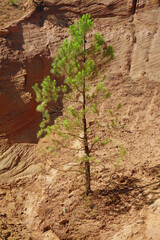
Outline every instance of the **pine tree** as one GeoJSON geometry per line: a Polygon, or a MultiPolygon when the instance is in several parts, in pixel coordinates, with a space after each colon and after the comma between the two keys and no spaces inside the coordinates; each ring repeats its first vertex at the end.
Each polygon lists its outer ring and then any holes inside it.
{"type": "MultiPolygon", "coordinates": [[[[102,145],[109,143],[108,139],[102,140],[97,137],[93,140],[89,139],[89,135],[95,128],[89,126],[88,117],[89,115],[93,119],[92,123],[96,126],[100,126],[97,116],[99,115],[98,103],[100,99],[106,99],[111,95],[105,88],[103,80],[98,83],[93,92],[92,85],[93,81],[98,75],[100,68],[114,57],[114,54],[112,46],[107,47],[102,36],[98,32],[91,38],[88,34],[93,27],[93,19],[87,14],[77,21],[75,25],[70,25],[69,30],[70,38],[66,38],[61,45],[52,65],[51,73],[58,78],[63,76],[64,82],[59,87],[56,80],[51,80],[50,76],[46,76],[41,85],[40,89],[37,83],[33,88],[36,94],[36,100],[40,103],[37,107],[37,111],[41,112],[43,117],[38,134],[38,137],[45,133],[46,134],[55,133],[53,141],[53,146],[55,150],[58,150],[58,146],[64,147],[68,147],[67,141],[71,141],[77,138],[82,144],[82,148],[84,153],[80,160],[84,165],[86,194],[88,195],[91,190],[91,182],[90,163],[92,158],[91,153],[96,144],[101,141],[102,145]],[[56,119],[53,126],[49,126],[49,121],[50,117],[48,108],[48,104],[53,101],[58,101],[59,96],[63,96],[63,116],[56,119]]],[[[79,149],[75,149],[76,152],[79,149]]]]}

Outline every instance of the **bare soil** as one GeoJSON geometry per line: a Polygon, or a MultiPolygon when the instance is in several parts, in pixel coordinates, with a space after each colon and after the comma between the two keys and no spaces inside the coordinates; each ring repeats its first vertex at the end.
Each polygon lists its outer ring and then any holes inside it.
{"type": "Polygon", "coordinates": [[[126,226],[136,224],[137,231],[132,233],[130,237],[116,238],[119,239],[145,239],[149,239],[145,233],[147,226],[148,209],[160,196],[159,190],[160,178],[160,167],[159,162],[160,158],[159,141],[159,114],[160,100],[158,91],[160,84],[142,79],[137,82],[133,82],[129,77],[124,78],[116,77],[111,77],[106,83],[112,95],[105,103],[101,102],[101,114],[104,116],[108,108],[112,108],[115,116],[119,116],[119,123],[112,131],[108,131],[106,125],[108,117],[104,118],[102,122],[104,129],[98,133],[107,135],[113,140],[105,147],[99,146],[94,152],[97,158],[98,164],[92,164],[92,192],[89,196],[85,197],[84,176],[80,172],[79,164],[75,161],[76,157],[70,152],[62,149],[57,155],[49,154],[50,138],[45,138],[40,141],[37,147],[37,161],[42,163],[40,173],[31,178],[22,179],[9,184],[5,183],[1,184],[0,204],[1,218],[1,229],[9,231],[12,238],[5,239],[13,239],[46,239],[43,234],[53,232],[62,240],[70,239],[74,240],[87,239],[104,240],[113,239],[114,235],[126,226]],[[116,162],[119,158],[119,145],[123,145],[127,151],[125,158],[120,162],[119,166],[115,167],[116,162]]]}
{"type": "MultiPolygon", "coordinates": [[[[105,127],[107,122],[107,118],[103,120],[102,124],[104,125],[103,131],[98,134],[106,134],[113,140],[105,147],[98,147],[94,153],[97,157],[98,164],[92,164],[92,188],[93,192],[87,197],[85,196],[84,179],[82,175],[76,174],[77,167],[73,165],[69,166],[71,159],[76,158],[70,154],[72,153],[62,152],[52,159],[49,158],[52,163],[53,168],[60,169],[59,174],[55,180],[46,191],[46,196],[42,202],[43,215],[41,209],[39,213],[44,221],[44,229],[48,226],[62,239],[112,239],[113,235],[126,224],[135,223],[146,218],[148,207],[159,198],[160,170],[159,161],[160,157],[159,142],[159,114],[158,109],[160,105],[159,95],[158,91],[160,84],[141,79],[137,83],[128,78],[121,79],[111,78],[107,84],[108,88],[112,93],[112,97],[105,103],[101,103],[101,113],[104,114],[107,108],[111,108],[116,116],[119,116],[120,125],[117,125],[113,131],[108,133],[105,127]],[[120,162],[119,166],[115,167],[116,162],[119,158],[119,146],[122,145],[127,149],[127,156],[120,162]],[[69,168],[70,172],[66,173],[64,170],[64,165],[69,168]],[[118,110],[119,103],[123,106],[118,110]]],[[[142,228],[137,234],[143,237],[145,223],[142,228]]],[[[137,235],[126,239],[136,239],[137,235]]],[[[42,143],[43,147],[46,145],[42,143]]]]}
{"type": "MultiPolygon", "coordinates": [[[[55,155],[49,152],[49,147],[51,143],[50,138],[41,139],[37,146],[35,154],[36,158],[32,159],[34,164],[41,162],[41,166],[34,174],[31,168],[31,174],[18,179],[13,177],[8,176],[9,182],[4,182],[0,181],[0,239],[7,240],[19,240],[23,239],[30,240],[50,239],[73,240],[123,240],[127,239],[132,240],[147,240],[149,239],[160,240],[156,237],[150,237],[147,232],[148,227],[149,209],[152,204],[160,198],[160,194],[159,190],[160,184],[160,150],[159,146],[160,140],[160,114],[159,110],[160,106],[160,83],[143,78],[134,81],[128,76],[124,77],[120,76],[111,76],[107,78],[106,83],[107,88],[112,94],[108,101],[100,103],[100,112],[102,119],[101,123],[104,127],[95,134],[108,136],[112,141],[104,147],[100,146],[94,149],[94,154],[98,163],[92,163],[91,171],[92,173],[92,193],[87,196],[85,194],[84,181],[84,177],[81,173],[81,168],[75,160],[77,157],[73,153],[63,149],[55,155]],[[114,236],[126,226],[131,226],[135,224],[137,230],[130,233],[130,235],[115,238],[114,236]],[[118,166],[114,166],[120,158],[119,149],[121,145],[125,147],[127,151],[126,155],[120,162],[118,166]],[[108,121],[112,123],[112,118],[119,117],[111,131],[108,128],[108,121]],[[109,109],[112,109],[114,116],[110,116],[105,112],[109,109]]],[[[8,0],[0,1],[0,23],[1,27],[5,27],[15,19],[19,18],[30,9],[25,6],[26,1],[14,1],[18,6],[10,5],[8,0]]]]}
{"type": "Polygon", "coordinates": [[[21,18],[23,16],[29,11],[30,11],[33,6],[31,5],[30,4],[31,1],[19,0],[0,0],[0,27],[4,27],[8,26],[8,25],[16,20],[21,18]]]}

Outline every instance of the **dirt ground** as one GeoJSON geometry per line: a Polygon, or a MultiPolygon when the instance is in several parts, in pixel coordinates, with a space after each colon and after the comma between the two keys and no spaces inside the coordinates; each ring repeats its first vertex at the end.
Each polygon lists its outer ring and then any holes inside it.
{"type": "MultiPolygon", "coordinates": [[[[115,77],[108,82],[108,88],[112,93],[112,97],[105,103],[101,103],[101,113],[104,114],[107,107],[112,108],[116,116],[119,115],[120,126],[118,126],[111,133],[107,133],[112,140],[106,147],[98,147],[94,153],[97,157],[99,164],[91,166],[93,175],[92,184],[93,193],[86,198],[84,194],[84,184],[83,177],[75,172],[76,166],[70,165],[71,153],[64,152],[52,159],[58,158],[59,162],[50,159],[54,168],[60,169],[60,173],[46,192],[46,196],[42,203],[44,211],[44,229],[48,226],[62,239],[110,239],[125,225],[142,221],[141,228],[131,236],[123,239],[136,239],[140,236],[147,240],[148,236],[142,233],[146,227],[145,217],[147,218],[148,207],[160,197],[159,193],[160,175],[159,161],[160,157],[159,142],[159,116],[160,96],[158,91],[160,84],[146,81],[140,79],[137,83],[128,78],[118,80],[115,77]],[[116,168],[114,165],[119,158],[118,153],[118,149],[121,144],[127,149],[127,155],[116,168]],[[68,166],[73,172],[63,174],[64,166],[68,166]],[[117,109],[119,103],[123,104],[121,108],[117,109]]],[[[105,126],[100,134],[106,134],[105,123],[107,122],[107,118],[101,123],[105,126]]],[[[72,156],[73,160],[76,157],[72,156]]]]}
{"type": "MultiPolygon", "coordinates": [[[[14,239],[13,236],[17,239],[48,239],[44,234],[55,233],[61,240],[70,239],[74,240],[83,239],[100,239],[104,240],[113,239],[152,239],[148,237],[148,210],[153,203],[159,199],[160,170],[159,159],[160,161],[159,138],[159,115],[160,99],[159,90],[160,84],[142,79],[137,82],[133,82],[131,78],[117,78],[113,77],[107,82],[108,90],[113,94],[105,103],[101,103],[101,114],[103,115],[108,108],[112,108],[115,115],[119,117],[119,123],[113,131],[108,132],[106,126],[107,117],[102,123],[104,126],[103,131],[98,133],[107,135],[113,140],[105,147],[98,147],[94,153],[97,156],[98,164],[92,164],[92,187],[93,193],[86,197],[84,193],[84,176],[80,174],[79,167],[72,152],[61,150],[56,156],[49,153],[50,139],[45,138],[40,141],[37,147],[37,161],[42,163],[40,173],[35,175],[32,179],[28,178],[23,180],[16,181],[11,184],[1,183],[0,203],[1,217],[1,226],[2,232],[9,231],[12,238],[5,239],[14,239]],[[127,149],[127,154],[117,167],[114,166],[119,158],[119,146],[122,145],[127,149]],[[115,236],[123,227],[129,225],[136,229],[128,233],[123,233],[116,238],[115,236]],[[121,103],[121,108],[117,107],[121,103]]],[[[52,236],[51,239],[57,239],[52,236]]]]}
{"type": "Polygon", "coordinates": [[[7,26],[11,23],[18,19],[19,19],[23,16],[34,7],[31,3],[30,5],[31,1],[29,0],[26,1],[22,0],[0,0],[0,27],[2,28],[7,26]]]}
{"type": "MultiPolygon", "coordinates": [[[[160,82],[143,78],[134,81],[130,76],[111,76],[106,79],[106,86],[109,92],[111,92],[111,97],[105,102],[100,102],[100,114],[103,120],[101,123],[104,127],[98,131],[99,136],[105,135],[112,140],[105,147],[99,146],[93,150],[96,157],[97,163],[92,163],[91,169],[92,177],[91,187],[93,191],[89,196],[85,197],[84,178],[79,163],[74,160],[78,157],[71,152],[63,149],[55,155],[49,152],[50,138],[45,138],[41,139],[30,157],[31,161],[24,166],[22,172],[20,164],[13,166],[13,174],[8,172],[8,181],[0,179],[0,240],[75,240],[159,240],[160,208],[160,150],[159,146],[160,142],[160,95],[159,91],[160,87],[160,82]],[[109,132],[107,123],[112,121],[112,117],[118,117],[113,129],[109,132]],[[120,145],[126,149],[126,155],[122,159],[119,152],[120,145]],[[105,113],[108,109],[112,109],[114,116],[111,117],[105,113]],[[19,173],[18,177],[14,175],[14,168],[18,168],[19,173]],[[30,167],[27,175],[23,172],[30,167]],[[118,166],[115,166],[119,159],[121,160],[118,166]]],[[[3,0],[0,5],[0,23],[1,27],[5,27],[16,18],[21,18],[29,9],[25,5],[25,1],[15,1],[15,5],[10,4],[9,0],[3,0]]],[[[21,159],[25,162],[26,156],[22,154],[21,159]]],[[[19,148],[24,148],[24,145],[19,144],[19,148]]],[[[15,153],[13,149],[11,153],[15,153]]],[[[31,154],[28,150],[27,154],[31,154]]]]}

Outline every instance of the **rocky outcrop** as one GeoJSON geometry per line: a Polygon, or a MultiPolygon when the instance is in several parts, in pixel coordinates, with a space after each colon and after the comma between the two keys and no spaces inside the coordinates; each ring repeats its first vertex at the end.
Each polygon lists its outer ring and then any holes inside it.
{"type": "Polygon", "coordinates": [[[160,226],[160,220],[159,216],[160,210],[160,200],[158,199],[152,204],[151,204],[147,210],[145,208],[145,212],[147,212],[143,218],[142,217],[144,210],[144,208],[141,212],[140,215],[141,215],[139,220],[138,221],[134,223],[129,225],[125,225],[122,229],[122,230],[115,234],[111,239],[112,240],[119,240],[130,239],[135,240],[139,239],[140,240],[144,240],[142,239],[148,240],[152,239],[155,240],[159,239],[160,233],[159,224],[160,226]],[[143,230],[143,236],[142,233],[142,228],[143,230]]]}
{"type": "MultiPolygon", "coordinates": [[[[150,189],[149,193],[140,191],[134,195],[122,192],[121,198],[121,204],[128,212],[128,216],[117,220],[114,206],[111,220],[105,212],[104,219],[98,219],[99,208],[104,212],[105,207],[110,210],[111,199],[105,195],[100,208],[101,201],[95,202],[97,207],[94,214],[94,203],[91,207],[88,217],[84,220],[86,212],[82,217],[82,222],[76,222],[75,215],[79,218],[79,205],[76,209],[72,220],[72,209],[79,200],[74,198],[77,194],[77,190],[73,190],[73,175],[72,171],[67,181],[65,170],[73,165],[71,153],[62,152],[58,156],[50,157],[45,153],[42,158],[38,154],[44,151],[44,142],[40,143],[38,152],[35,142],[37,142],[36,134],[41,117],[36,111],[36,104],[32,87],[37,82],[41,82],[46,75],[50,74],[51,64],[61,42],[67,35],[68,26],[84,13],[89,12],[95,19],[95,29],[101,33],[108,44],[112,44],[115,51],[115,59],[104,69],[104,73],[111,78],[107,84],[113,95],[109,103],[109,108],[122,102],[124,107],[121,111],[122,124],[123,130],[116,133],[120,136],[114,141],[126,143],[127,149],[127,159],[123,166],[126,172],[134,174],[133,182],[138,179],[141,184],[135,185],[140,190],[142,185],[154,180],[159,181],[159,107],[160,61],[160,45],[159,41],[160,29],[160,9],[158,0],[127,1],[113,0],[87,0],[44,0],[42,5],[39,0],[32,1],[25,1],[26,14],[20,19],[11,23],[7,26],[0,29],[0,153],[0,183],[3,190],[0,194],[0,217],[9,219],[12,229],[6,224],[5,230],[0,227],[4,234],[8,234],[22,221],[23,225],[18,228],[18,232],[24,231],[19,239],[33,237],[33,239],[42,239],[56,238],[53,232],[56,230],[61,235],[73,233],[76,225],[76,231],[87,236],[88,232],[86,226],[93,226],[94,239],[96,239],[98,230],[103,239],[139,239],[148,239],[152,238],[156,240],[159,235],[159,199],[158,190],[150,189]],[[142,209],[142,218],[137,206],[142,208],[145,204],[144,215],[142,209]],[[92,218],[89,225],[85,225],[88,218],[92,218]],[[111,226],[113,232],[108,234],[111,226]],[[154,171],[150,171],[150,167],[155,168],[154,171]],[[57,177],[59,168],[61,174],[57,177]],[[64,205],[67,210],[63,210],[64,205]],[[68,219],[65,218],[68,213],[68,219]]],[[[105,177],[102,171],[95,185],[101,187],[105,177]]],[[[100,153],[100,161],[106,159],[111,148],[100,153]]],[[[101,113],[105,112],[104,103],[102,103],[101,113]]],[[[108,184],[108,171],[105,180],[108,184]]],[[[107,162],[108,170],[112,164],[107,162]]],[[[89,203],[84,202],[84,207],[89,203]]],[[[53,104],[53,110],[57,107],[53,104]]]]}
{"type": "Polygon", "coordinates": [[[61,12],[67,14],[80,14],[88,13],[92,15],[94,17],[105,17],[120,16],[124,16],[128,15],[132,12],[133,8],[133,5],[132,0],[128,0],[126,4],[126,2],[121,2],[118,0],[107,0],[109,1],[101,0],[99,1],[91,0],[86,1],[82,0],[73,0],[72,2],[69,0],[61,0],[55,1],[49,0],[45,0],[44,2],[44,6],[53,7],[55,12],[61,12]]]}
{"type": "Polygon", "coordinates": [[[146,1],[139,3],[138,8],[134,17],[133,25],[134,32],[135,42],[133,46],[133,49],[131,57],[131,64],[130,75],[133,79],[137,79],[141,77],[147,78],[151,80],[158,81],[159,81],[160,77],[159,65],[160,51],[160,44],[159,40],[160,34],[160,14],[159,1],[146,1]]]}
{"type": "Polygon", "coordinates": [[[41,82],[45,76],[49,74],[53,57],[49,50],[51,44],[53,46],[53,54],[59,43],[63,37],[63,33],[59,33],[59,36],[54,37],[56,30],[49,24],[41,28],[39,24],[40,19],[39,14],[22,20],[8,27],[7,31],[4,31],[4,35],[0,39],[1,44],[0,67],[0,101],[1,105],[0,112],[1,116],[0,125],[0,135],[1,139],[8,139],[11,143],[16,142],[37,142],[36,133],[39,125],[40,117],[35,109],[36,107],[35,101],[32,95],[33,94],[32,87],[36,82],[41,82]]]}
{"type": "Polygon", "coordinates": [[[83,13],[88,12],[95,17],[100,17],[123,16],[128,15],[132,7],[131,3],[126,4],[122,4],[118,1],[109,1],[107,4],[106,1],[101,1],[97,4],[96,1],[71,1],[73,2],[67,1],[44,1],[44,8],[41,12],[37,6],[33,7],[32,1],[27,1],[28,7],[32,7],[30,12],[4,29],[0,29],[0,53],[0,101],[1,105],[0,112],[1,116],[0,125],[0,135],[1,139],[8,139],[11,143],[16,142],[37,142],[36,134],[40,120],[40,115],[35,111],[36,106],[33,94],[32,87],[35,82],[41,82],[45,76],[50,73],[51,63],[56,53],[58,47],[60,43],[65,37],[67,32],[67,28],[72,21],[72,17],[78,17],[83,13]]]}
{"type": "Polygon", "coordinates": [[[43,2],[43,8],[38,8],[39,1],[34,5],[32,1],[28,1],[26,7],[31,8],[31,11],[17,21],[0,30],[0,89],[0,101],[1,105],[0,112],[1,116],[0,125],[0,135],[1,139],[6,139],[12,142],[37,142],[36,134],[40,120],[40,115],[35,111],[36,105],[33,95],[32,87],[35,82],[41,82],[46,75],[50,74],[51,63],[53,60],[60,42],[66,37],[68,26],[72,23],[74,18],[78,17],[82,14],[87,12],[95,18],[95,26],[96,30],[100,31],[107,43],[112,44],[115,50],[115,59],[108,70],[111,74],[129,75],[133,80],[142,77],[149,78],[158,81],[160,76],[159,67],[159,11],[159,2],[155,0],[139,2],[128,0],[127,3],[116,0],[106,1],[101,0],[97,3],[95,0],[85,1],[74,0],[74,1],[63,0],[55,1],[48,0],[43,2]]]}

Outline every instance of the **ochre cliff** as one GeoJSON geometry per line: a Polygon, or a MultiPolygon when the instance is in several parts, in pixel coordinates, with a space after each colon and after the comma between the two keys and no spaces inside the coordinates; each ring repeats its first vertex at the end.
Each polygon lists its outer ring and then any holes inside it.
{"type": "Polygon", "coordinates": [[[160,49],[159,36],[160,32],[159,23],[159,5],[158,1],[144,1],[136,4],[136,12],[134,15],[135,1],[131,0],[122,2],[117,0],[107,1],[80,1],[76,0],[71,2],[66,0],[54,1],[49,1],[44,1],[44,8],[41,12],[37,7],[33,5],[32,1],[28,1],[28,13],[20,19],[0,30],[0,101],[1,105],[0,110],[1,117],[0,124],[0,137],[11,142],[37,142],[36,135],[40,118],[39,114],[35,110],[35,101],[33,95],[32,87],[35,82],[41,82],[44,77],[50,73],[51,63],[53,60],[60,42],[66,37],[68,25],[73,22],[74,18],[78,18],[82,14],[87,12],[95,18],[95,27],[97,31],[100,31],[107,43],[111,43],[115,50],[115,60],[111,65],[109,72],[118,75],[118,74],[127,75],[134,79],[141,77],[148,78],[158,81],[160,76],[159,65],[158,66],[160,49]]]}
{"type": "MultiPolygon", "coordinates": [[[[49,1],[44,2],[45,9],[41,12],[28,0],[28,7],[32,10],[29,12],[18,21],[14,22],[4,29],[0,29],[0,52],[0,101],[1,105],[0,112],[1,116],[0,129],[0,137],[8,140],[11,142],[33,142],[37,141],[36,136],[40,119],[40,117],[35,110],[35,102],[32,96],[32,87],[35,82],[41,82],[45,76],[49,74],[52,62],[60,43],[66,35],[68,26],[72,21],[74,17],[78,17],[84,12],[88,12],[94,16],[99,18],[103,18],[103,23],[105,17],[122,16],[128,16],[131,11],[132,3],[122,4],[118,1],[111,1],[106,5],[106,1],[102,1],[97,4],[96,1],[89,1],[85,2],[79,1],[72,1],[72,4],[68,1],[49,1]]],[[[110,30],[105,26],[106,30],[109,34],[110,30]]]]}
{"type": "MultiPolygon", "coordinates": [[[[159,214],[160,205],[158,188],[160,172],[159,162],[160,156],[159,145],[160,113],[159,115],[160,99],[159,91],[160,82],[160,0],[154,0],[86,0],[44,0],[42,5],[39,0],[21,1],[21,7],[25,14],[18,14],[8,21],[0,5],[0,15],[2,11],[4,22],[0,22],[0,150],[0,218],[6,219],[13,232],[17,231],[13,236],[17,239],[58,239],[52,232],[56,232],[60,239],[77,239],[112,240],[124,240],[128,239],[137,240],[158,240],[160,233],[158,227],[160,223],[159,214]],[[68,26],[85,13],[89,13],[94,19],[94,29],[91,34],[99,31],[103,36],[107,44],[112,44],[115,52],[115,58],[106,68],[105,73],[107,77],[106,83],[112,95],[108,103],[102,103],[101,112],[103,116],[105,107],[111,108],[121,102],[123,107],[120,116],[122,123],[126,128],[119,130],[112,136],[116,145],[123,144],[127,147],[127,155],[119,170],[115,170],[112,162],[104,162],[108,155],[115,152],[117,148],[111,145],[103,151],[97,149],[100,161],[105,163],[105,171],[99,166],[98,180],[93,181],[93,186],[99,188],[104,187],[103,182],[107,183],[111,190],[108,195],[101,196],[101,201],[97,200],[98,192],[92,203],[85,202],[82,198],[81,186],[83,181],[79,176],[77,183],[80,189],[75,188],[74,173],[65,171],[74,167],[74,157],[71,153],[63,151],[54,156],[45,153],[44,148],[48,149],[48,140],[44,139],[38,142],[36,135],[41,117],[36,111],[35,97],[32,87],[36,82],[40,83],[44,77],[50,74],[51,64],[54,59],[58,48],[63,39],[68,36],[68,26]],[[111,203],[113,190],[117,187],[117,182],[121,176],[126,176],[118,185],[122,190],[117,193],[121,205],[111,203]],[[65,213],[62,211],[63,207],[67,209],[65,213]],[[88,213],[86,206],[91,207],[88,213]]],[[[11,10],[18,11],[18,8],[9,6],[11,10]]],[[[53,103],[52,110],[58,107],[53,103]]],[[[0,234],[2,224],[0,222],[0,234]]]]}

